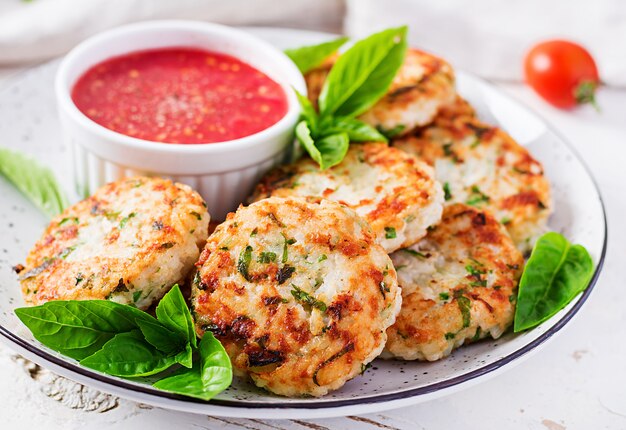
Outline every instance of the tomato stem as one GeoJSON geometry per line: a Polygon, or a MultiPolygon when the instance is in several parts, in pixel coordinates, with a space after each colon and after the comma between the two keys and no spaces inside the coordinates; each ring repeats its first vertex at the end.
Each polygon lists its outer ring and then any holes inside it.
{"type": "Polygon", "coordinates": [[[596,82],[587,80],[585,80],[580,82],[578,86],[574,90],[574,96],[576,100],[577,104],[584,104],[589,103],[599,112],[601,111],[599,106],[595,98],[595,92],[598,86],[596,82]]]}

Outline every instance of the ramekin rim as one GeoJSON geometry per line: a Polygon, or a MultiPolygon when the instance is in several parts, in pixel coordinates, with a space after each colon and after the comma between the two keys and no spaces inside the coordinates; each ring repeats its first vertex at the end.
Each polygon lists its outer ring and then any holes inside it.
{"type": "Polygon", "coordinates": [[[135,149],[167,154],[210,154],[239,151],[257,146],[295,126],[301,110],[293,87],[302,93],[307,93],[304,79],[297,68],[285,54],[267,42],[243,30],[219,24],[189,20],[155,20],[126,25],[114,28],[92,36],[73,48],[63,59],[57,71],[54,84],[59,109],[63,109],[74,123],[89,132],[114,143],[135,149]],[[287,73],[289,81],[298,76],[297,82],[277,82],[286,94],[288,106],[287,112],[279,121],[256,133],[236,139],[219,142],[191,144],[158,142],[132,137],[105,127],[97,123],[80,111],[71,98],[71,87],[73,83],[67,83],[69,70],[76,58],[111,38],[130,33],[157,29],[159,28],[204,32],[211,31],[225,33],[262,49],[278,67],[288,67],[287,73]]]}

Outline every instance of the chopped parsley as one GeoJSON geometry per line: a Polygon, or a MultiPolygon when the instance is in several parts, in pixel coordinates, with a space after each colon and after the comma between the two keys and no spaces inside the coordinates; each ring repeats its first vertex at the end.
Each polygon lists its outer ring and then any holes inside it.
{"type": "Polygon", "coordinates": [[[445,333],[445,338],[446,340],[450,340],[454,339],[456,335],[455,333],[454,333],[449,332],[445,333]]]}
{"type": "Polygon", "coordinates": [[[505,225],[509,224],[512,220],[510,217],[506,217],[506,216],[504,217],[500,220],[501,224],[505,225]]]}
{"type": "Polygon", "coordinates": [[[257,260],[257,262],[266,264],[271,262],[275,262],[277,257],[276,253],[272,252],[261,252],[257,260]]]}
{"type": "Polygon", "coordinates": [[[465,269],[471,276],[480,277],[480,275],[484,274],[487,272],[484,270],[480,270],[475,267],[471,265],[466,265],[465,269]]]}
{"type": "MultiPolygon", "coordinates": [[[[474,266],[468,264],[465,268],[468,273],[470,277],[475,279],[469,284],[474,287],[480,286],[481,287],[487,287],[487,280],[482,278],[481,274],[482,276],[487,271],[478,269],[474,266]]],[[[483,265],[480,262],[479,264],[483,265]]]]}
{"type": "Polygon", "coordinates": [[[482,203],[491,201],[490,200],[490,198],[480,190],[478,186],[474,185],[471,189],[472,193],[466,202],[468,205],[472,206],[476,206],[482,203]]]}
{"type": "Polygon", "coordinates": [[[129,220],[133,218],[137,215],[135,212],[132,212],[122,219],[119,224],[119,229],[121,229],[125,227],[129,220]]]}
{"type": "Polygon", "coordinates": [[[248,281],[250,281],[249,268],[250,263],[252,258],[252,252],[253,248],[249,245],[243,250],[242,250],[239,256],[237,267],[238,270],[244,278],[248,281]]]}
{"type": "Polygon", "coordinates": [[[283,235],[284,241],[282,259],[282,263],[286,263],[288,260],[288,245],[292,245],[297,241],[293,238],[289,239],[283,234],[285,233],[280,233],[283,235]]]}
{"type": "Polygon", "coordinates": [[[444,144],[442,148],[443,148],[444,154],[445,156],[449,156],[453,155],[453,151],[451,150],[452,144],[451,142],[449,143],[444,144]]]}
{"type": "Polygon", "coordinates": [[[325,303],[319,300],[314,297],[293,284],[291,284],[292,288],[291,293],[295,300],[324,312],[326,311],[327,307],[325,303]]]}
{"type": "Polygon", "coordinates": [[[422,253],[412,249],[408,248],[402,248],[401,251],[405,252],[413,256],[423,258],[428,258],[428,256],[422,253]]]}
{"type": "Polygon", "coordinates": [[[252,237],[256,236],[258,232],[258,228],[254,228],[251,233],[250,236],[251,237],[252,237]]]}
{"type": "Polygon", "coordinates": [[[396,229],[393,227],[386,227],[384,228],[385,232],[385,238],[388,239],[393,239],[397,237],[396,229]]]}
{"type": "Polygon", "coordinates": [[[444,301],[448,300],[450,297],[449,293],[447,292],[441,292],[443,293],[439,293],[439,298],[444,301]]]}
{"type": "Polygon", "coordinates": [[[322,255],[318,258],[318,262],[321,262],[326,260],[327,258],[327,256],[328,255],[324,254],[322,255]]]}
{"type": "Polygon", "coordinates": [[[363,364],[362,362],[361,367],[360,375],[363,375],[370,367],[371,369],[372,364],[371,363],[363,364]]]}
{"type": "Polygon", "coordinates": [[[480,339],[481,334],[481,330],[480,326],[478,327],[477,328],[475,334],[471,340],[474,341],[476,341],[480,339]]]}
{"type": "Polygon", "coordinates": [[[106,211],[102,214],[110,221],[113,221],[117,219],[119,216],[121,212],[117,211],[118,212],[110,211],[106,211]]]}
{"type": "Polygon", "coordinates": [[[58,226],[62,226],[66,224],[67,223],[71,222],[75,224],[77,224],[79,223],[79,219],[76,217],[65,217],[67,218],[63,218],[59,223],[58,226]]]}
{"type": "Polygon", "coordinates": [[[199,213],[195,211],[191,211],[190,214],[194,216],[198,221],[202,220],[202,215],[199,213]]]}
{"type": "Polygon", "coordinates": [[[443,186],[444,196],[445,201],[449,201],[452,197],[452,196],[449,183],[447,182],[445,182],[443,186]]]}
{"type": "Polygon", "coordinates": [[[462,315],[463,324],[463,328],[469,327],[471,320],[471,303],[470,299],[464,296],[458,296],[457,299],[457,303],[462,315]]]}

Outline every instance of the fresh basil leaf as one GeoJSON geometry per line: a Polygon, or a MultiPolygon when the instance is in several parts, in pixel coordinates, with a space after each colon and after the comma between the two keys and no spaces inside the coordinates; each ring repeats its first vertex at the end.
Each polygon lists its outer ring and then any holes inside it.
{"type": "Polygon", "coordinates": [[[347,133],[340,133],[327,136],[315,142],[315,144],[321,155],[320,169],[324,170],[340,163],[344,159],[349,147],[350,142],[347,133]]]}
{"type": "Polygon", "coordinates": [[[137,320],[155,320],[150,315],[135,308],[104,300],[90,300],[86,301],[52,301],[40,306],[20,308],[15,309],[16,315],[30,330],[38,341],[54,350],[72,358],[80,360],[93,354],[117,334],[130,331],[138,328],[137,320]]]}
{"type": "Polygon", "coordinates": [[[349,40],[348,37],[340,37],[340,38],[327,42],[316,45],[303,47],[292,49],[286,49],[284,52],[296,65],[303,74],[319,66],[329,57],[333,54],[343,45],[349,40]]]}
{"type": "Polygon", "coordinates": [[[302,119],[306,121],[312,133],[315,133],[318,127],[318,117],[317,113],[315,109],[308,98],[300,93],[294,89],[302,110],[301,115],[302,119]]]}
{"type": "Polygon", "coordinates": [[[406,27],[388,29],[370,36],[358,42],[341,56],[333,66],[323,86],[319,99],[320,115],[325,116],[334,115],[339,116],[354,117],[364,112],[376,103],[387,91],[396,73],[402,64],[406,50],[406,27]]]}
{"type": "Polygon", "coordinates": [[[303,120],[296,125],[295,132],[297,139],[314,161],[321,165],[322,157],[320,152],[315,145],[315,141],[313,139],[311,135],[311,130],[307,122],[303,120]]]}
{"type": "Polygon", "coordinates": [[[128,332],[117,334],[98,351],[80,361],[80,364],[95,370],[111,375],[123,377],[136,377],[152,375],[163,371],[177,362],[174,356],[165,354],[157,349],[145,340],[140,330],[133,330],[128,332]]]}
{"type": "Polygon", "coordinates": [[[170,291],[161,299],[156,309],[156,314],[158,321],[171,330],[183,336],[193,347],[197,346],[196,334],[192,317],[183,297],[178,285],[174,285],[170,291]]]}
{"type": "Polygon", "coordinates": [[[9,181],[34,204],[50,217],[54,216],[62,212],[67,205],[67,200],[56,180],[51,170],[41,165],[31,157],[16,151],[0,147],[0,175],[4,176],[9,181]]]}
{"type": "Polygon", "coordinates": [[[162,324],[156,320],[137,320],[137,323],[146,341],[163,353],[168,354],[173,354],[179,352],[184,349],[186,344],[188,344],[187,338],[182,336],[178,333],[167,328],[162,324]]]}
{"type": "Polygon", "coordinates": [[[231,362],[225,350],[221,344],[210,332],[206,332],[199,344],[200,360],[190,369],[181,369],[171,375],[160,380],[153,384],[155,388],[174,393],[205,400],[209,400],[232,384],[233,375],[231,362]]]}
{"type": "Polygon", "coordinates": [[[340,163],[347,153],[349,146],[349,141],[347,133],[341,133],[330,135],[316,141],[313,140],[306,122],[302,121],[296,127],[296,135],[301,143],[312,158],[319,164],[321,169],[324,170],[340,163]]]}
{"type": "Polygon", "coordinates": [[[193,364],[193,350],[190,344],[187,343],[184,350],[180,351],[175,357],[176,362],[187,368],[191,368],[193,364]]]}
{"type": "Polygon", "coordinates": [[[325,132],[329,134],[339,133],[343,132],[347,133],[350,142],[388,142],[387,138],[375,128],[359,120],[352,118],[334,118],[330,127],[325,132]]]}
{"type": "Polygon", "coordinates": [[[520,281],[514,323],[514,331],[517,332],[531,328],[547,320],[568,304],[572,299],[587,287],[594,270],[592,259],[586,249],[580,245],[571,245],[566,238],[554,231],[543,235],[536,243],[525,267],[520,281]]]}

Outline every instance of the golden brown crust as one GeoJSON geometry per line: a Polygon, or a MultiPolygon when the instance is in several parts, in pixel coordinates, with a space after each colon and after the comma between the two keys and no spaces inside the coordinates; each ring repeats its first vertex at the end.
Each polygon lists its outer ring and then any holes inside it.
{"type": "Polygon", "coordinates": [[[208,330],[214,333],[226,348],[238,373],[249,374],[256,384],[276,393],[290,396],[309,395],[319,396],[339,387],[360,372],[362,365],[374,359],[381,351],[385,341],[385,329],[392,323],[399,306],[400,295],[391,261],[382,248],[376,244],[368,226],[351,210],[329,201],[312,202],[302,198],[269,198],[239,209],[217,228],[209,239],[198,263],[199,273],[193,285],[192,300],[198,333],[208,330]]]}
{"type": "Polygon", "coordinates": [[[513,239],[522,251],[530,250],[535,239],[545,231],[547,220],[552,209],[552,203],[549,183],[544,176],[541,164],[531,156],[529,152],[500,128],[486,124],[475,117],[463,101],[457,101],[456,107],[451,107],[438,116],[434,124],[419,130],[412,135],[393,140],[394,146],[416,156],[434,167],[437,179],[448,189],[448,203],[468,203],[490,211],[506,226],[513,239]]]}
{"type": "Polygon", "coordinates": [[[387,350],[391,355],[405,359],[436,360],[446,356],[455,348],[466,342],[480,339],[490,334],[495,337],[501,335],[512,322],[515,308],[514,299],[523,262],[523,258],[504,229],[490,214],[462,204],[456,204],[445,208],[441,223],[420,242],[407,250],[396,251],[392,256],[402,290],[403,304],[395,323],[388,331],[387,350]]]}
{"type": "Polygon", "coordinates": [[[108,184],[99,189],[94,195],[70,207],[52,220],[43,235],[28,255],[20,278],[25,301],[30,304],[40,304],[50,300],[110,299],[124,303],[133,303],[145,309],[161,297],[171,285],[183,279],[192,267],[206,236],[209,216],[202,198],[187,186],[158,178],[135,177],[108,184]]]}
{"type": "Polygon", "coordinates": [[[343,162],[339,165],[324,171],[310,158],[304,158],[294,164],[280,167],[267,174],[259,183],[249,201],[256,201],[271,196],[308,196],[329,199],[347,206],[354,210],[370,224],[379,243],[389,252],[411,244],[426,234],[426,228],[438,222],[441,215],[443,196],[440,184],[433,180],[433,170],[414,157],[382,143],[367,143],[365,144],[352,144],[343,162]]]}

